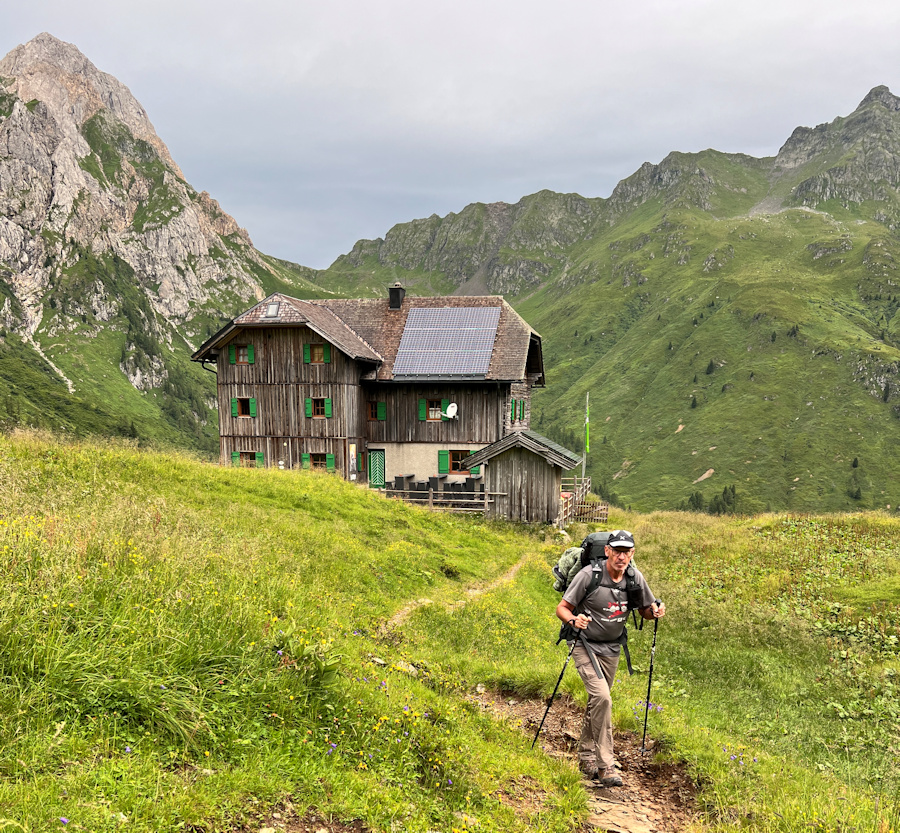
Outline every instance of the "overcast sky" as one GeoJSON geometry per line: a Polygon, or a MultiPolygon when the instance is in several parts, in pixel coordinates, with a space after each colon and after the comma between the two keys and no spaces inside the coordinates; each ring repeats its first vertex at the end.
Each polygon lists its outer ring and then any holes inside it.
{"type": "Polygon", "coordinates": [[[98,68],[115,76],[132,90],[193,187],[208,191],[246,230],[262,252],[323,269],[361,238],[381,237],[397,222],[459,210],[471,202],[515,201],[542,188],[602,198],[645,161],[658,162],[671,150],[696,151],[708,148],[772,156],[797,125],[813,126],[851,112],[871,87],[884,83],[900,94],[900,3],[835,0],[618,0],[453,0],[255,0],[78,0],[6,0],[0,16],[0,56],[43,31],[76,45],[98,68]]]}

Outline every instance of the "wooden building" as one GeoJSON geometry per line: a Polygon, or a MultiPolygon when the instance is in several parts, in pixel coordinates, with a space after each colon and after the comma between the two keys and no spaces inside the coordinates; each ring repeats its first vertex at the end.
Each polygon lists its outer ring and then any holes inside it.
{"type": "Polygon", "coordinates": [[[379,487],[396,478],[428,479],[437,475],[452,483],[482,476],[478,468],[463,465],[469,456],[512,432],[530,427],[532,387],[545,385],[540,337],[500,296],[407,298],[400,284],[390,287],[389,298],[302,300],[275,293],[228,323],[193,355],[193,360],[216,367],[222,464],[291,468],[323,468],[379,487]]]}
{"type": "Polygon", "coordinates": [[[522,429],[511,433],[472,455],[464,465],[483,468],[486,491],[498,494],[486,512],[487,516],[525,522],[556,522],[560,516],[562,473],[579,464],[580,458],[569,450],[528,429],[522,429]]]}

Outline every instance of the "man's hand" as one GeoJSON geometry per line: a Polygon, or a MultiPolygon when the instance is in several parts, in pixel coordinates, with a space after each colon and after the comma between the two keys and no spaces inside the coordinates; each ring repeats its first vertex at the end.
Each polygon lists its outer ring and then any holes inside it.
{"type": "Polygon", "coordinates": [[[665,614],[666,610],[664,602],[660,601],[651,605],[651,609],[653,613],[652,618],[662,618],[665,614]]]}
{"type": "Polygon", "coordinates": [[[580,614],[574,618],[572,624],[576,629],[583,630],[588,627],[588,623],[592,621],[591,617],[584,614],[580,614]]]}

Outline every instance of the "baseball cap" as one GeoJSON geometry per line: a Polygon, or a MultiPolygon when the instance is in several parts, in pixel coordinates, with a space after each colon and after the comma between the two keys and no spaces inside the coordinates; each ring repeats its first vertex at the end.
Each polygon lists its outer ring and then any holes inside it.
{"type": "Polygon", "coordinates": [[[610,536],[607,542],[607,546],[619,549],[630,549],[635,546],[633,536],[631,532],[624,530],[615,530],[610,536]]]}

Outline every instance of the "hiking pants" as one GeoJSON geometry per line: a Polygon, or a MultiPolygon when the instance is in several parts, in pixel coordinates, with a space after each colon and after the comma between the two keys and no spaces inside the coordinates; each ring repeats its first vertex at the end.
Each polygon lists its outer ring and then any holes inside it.
{"type": "Polygon", "coordinates": [[[576,667],[585,685],[588,695],[588,700],[578,750],[580,760],[585,761],[596,759],[599,769],[607,769],[614,766],[612,725],[611,721],[612,703],[610,691],[613,684],[620,656],[603,656],[595,654],[595,658],[604,677],[598,678],[593,668],[590,658],[582,645],[577,645],[574,650],[573,655],[576,667]]]}

